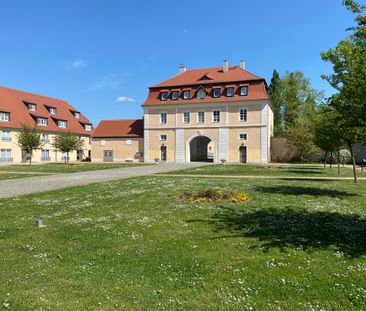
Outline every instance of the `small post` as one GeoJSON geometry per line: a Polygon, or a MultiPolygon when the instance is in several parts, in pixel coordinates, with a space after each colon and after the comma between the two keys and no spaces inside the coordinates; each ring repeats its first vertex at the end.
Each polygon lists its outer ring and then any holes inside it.
{"type": "Polygon", "coordinates": [[[41,219],[37,219],[35,223],[35,226],[39,228],[41,228],[45,227],[44,221],[41,219]]]}

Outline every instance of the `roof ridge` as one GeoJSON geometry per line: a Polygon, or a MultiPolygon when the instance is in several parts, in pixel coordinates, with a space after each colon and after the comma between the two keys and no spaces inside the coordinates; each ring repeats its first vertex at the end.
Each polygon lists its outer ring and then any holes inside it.
{"type": "Polygon", "coordinates": [[[4,89],[9,92],[12,93],[12,92],[23,93],[31,95],[45,98],[53,100],[57,100],[63,102],[65,102],[71,106],[66,100],[54,97],[47,96],[30,92],[16,89],[11,88],[2,86],[0,86],[0,89],[4,89]]]}

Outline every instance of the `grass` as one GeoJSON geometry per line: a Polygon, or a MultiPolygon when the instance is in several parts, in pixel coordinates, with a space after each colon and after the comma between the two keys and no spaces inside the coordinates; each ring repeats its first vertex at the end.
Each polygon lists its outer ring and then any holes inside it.
{"type": "MultiPolygon", "coordinates": [[[[172,174],[211,175],[221,175],[244,176],[272,176],[311,177],[352,177],[353,175],[352,169],[348,167],[341,167],[340,174],[339,176],[335,165],[330,170],[329,166],[325,168],[319,165],[281,165],[277,166],[273,165],[265,166],[267,165],[231,164],[224,165],[220,164],[215,165],[210,165],[176,171],[172,174]]],[[[358,176],[362,176],[366,177],[366,172],[357,171],[358,176]]]]}
{"type": "Polygon", "coordinates": [[[108,169],[128,167],[144,165],[148,164],[134,163],[89,163],[85,162],[83,163],[72,163],[68,164],[60,163],[45,164],[39,165],[28,165],[30,164],[22,165],[18,165],[0,166],[0,171],[23,172],[31,172],[42,173],[70,173],[88,171],[108,169]]]}
{"type": "Polygon", "coordinates": [[[338,181],[240,180],[223,179],[150,176],[78,187],[40,194],[0,200],[0,304],[16,310],[257,310],[366,310],[366,182],[338,181]],[[250,200],[239,204],[225,203],[200,203],[177,200],[176,197],[186,191],[203,191],[212,188],[248,193],[250,200]],[[41,229],[34,227],[36,218],[43,218],[47,226],[41,229]]]}
{"type": "Polygon", "coordinates": [[[25,173],[27,174],[7,173],[1,173],[0,171],[0,180],[9,179],[21,178],[28,177],[39,176],[39,174],[34,174],[28,173],[30,174],[25,173]]]}

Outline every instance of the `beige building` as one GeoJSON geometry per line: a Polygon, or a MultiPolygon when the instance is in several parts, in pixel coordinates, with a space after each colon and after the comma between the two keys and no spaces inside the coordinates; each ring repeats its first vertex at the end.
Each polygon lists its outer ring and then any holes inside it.
{"type": "Polygon", "coordinates": [[[93,133],[92,150],[92,162],[143,162],[143,148],[144,144],[143,137],[143,120],[102,120],[94,131],[93,133]]]}
{"type": "Polygon", "coordinates": [[[64,161],[67,155],[52,147],[53,138],[61,132],[70,131],[78,135],[83,142],[83,149],[69,153],[69,161],[82,161],[91,156],[91,141],[92,125],[86,117],[65,101],[21,91],[0,87],[0,164],[14,164],[27,162],[29,159],[29,155],[19,147],[17,140],[18,133],[24,123],[29,126],[37,125],[42,132],[42,136],[43,144],[42,149],[34,151],[32,157],[32,163],[48,163],[64,161]]]}
{"type": "Polygon", "coordinates": [[[245,70],[243,61],[239,66],[231,66],[225,61],[223,67],[188,70],[181,65],[179,75],[149,88],[149,95],[143,105],[144,113],[144,162],[151,162],[155,159],[171,162],[209,161],[218,162],[222,161],[247,163],[268,163],[270,159],[270,143],[273,132],[273,111],[265,80],[252,74],[245,70]]]}

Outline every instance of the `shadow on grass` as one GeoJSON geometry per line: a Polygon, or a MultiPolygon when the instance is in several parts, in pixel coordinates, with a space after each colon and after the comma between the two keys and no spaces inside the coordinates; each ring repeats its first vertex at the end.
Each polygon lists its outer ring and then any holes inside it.
{"type": "Polygon", "coordinates": [[[233,235],[225,237],[238,237],[255,238],[265,243],[259,246],[266,251],[272,248],[279,248],[284,251],[288,248],[308,250],[323,249],[330,249],[339,251],[348,256],[353,257],[357,257],[366,254],[366,219],[358,215],[346,215],[330,212],[311,212],[304,210],[290,210],[266,209],[247,211],[240,211],[229,208],[221,207],[219,212],[215,213],[210,220],[206,221],[198,220],[192,220],[191,222],[207,222],[215,227],[215,231],[226,231],[233,235]]]}
{"type": "Polygon", "coordinates": [[[254,189],[259,192],[272,194],[293,195],[309,195],[317,197],[322,196],[328,196],[334,198],[343,198],[353,196],[357,196],[357,194],[351,193],[344,191],[325,189],[314,187],[290,186],[286,186],[283,185],[279,186],[259,186],[254,189]]]}
{"type": "Polygon", "coordinates": [[[306,170],[304,169],[299,170],[293,169],[287,169],[286,172],[287,173],[303,175],[320,175],[325,173],[320,171],[315,170],[307,169],[306,170]]]}

